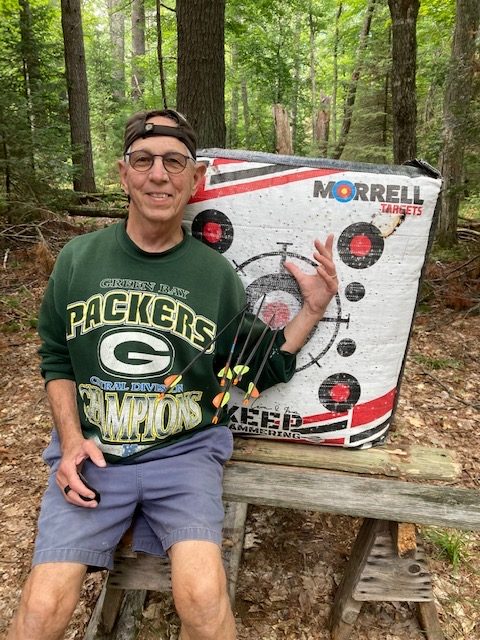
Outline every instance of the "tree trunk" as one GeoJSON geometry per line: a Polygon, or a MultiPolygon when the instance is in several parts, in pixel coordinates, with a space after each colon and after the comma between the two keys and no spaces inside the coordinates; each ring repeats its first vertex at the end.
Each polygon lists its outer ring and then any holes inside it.
{"type": "Polygon", "coordinates": [[[245,145],[248,150],[251,144],[250,133],[250,116],[248,100],[248,91],[246,79],[242,79],[241,86],[242,108],[244,125],[245,137],[245,145]]]}
{"type": "Polygon", "coordinates": [[[61,0],[62,25],[69,106],[69,114],[72,150],[72,159],[74,170],[73,185],[75,191],[92,192],[96,191],[94,175],[89,115],[88,91],[81,12],[81,0],[61,0]]]}
{"type": "Polygon", "coordinates": [[[416,53],[417,49],[416,36],[416,24],[420,4],[419,0],[388,0],[392,23],[392,73],[391,78],[392,100],[393,130],[393,145],[394,163],[401,164],[416,157],[416,134],[417,112],[416,89],[416,53]]]}
{"type": "Polygon", "coordinates": [[[335,20],[334,45],[333,46],[333,84],[332,107],[331,117],[332,119],[332,129],[333,143],[337,144],[337,105],[338,83],[338,57],[339,35],[339,23],[343,7],[342,1],[340,2],[337,9],[335,20]]]}
{"type": "Polygon", "coordinates": [[[274,104],[273,111],[275,124],[276,144],[276,152],[279,154],[288,155],[292,155],[293,151],[292,144],[292,138],[288,113],[286,109],[281,104],[274,104]]]}
{"type": "Polygon", "coordinates": [[[159,69],[160,84],[161,86],[162,103],[164,108],[168,108],[168,103],[166,89],[165,71],[164,71],[162,47],[162,37],[161,14],[161,4],[160,0],[156,0],[156,19],[157,41],[157,57],[159,69]]]}
{"type": "Polygon", "coordinates": [[[28,156],[31,169],[35,173],[35,130],[37,118],[41,112],[39,103],[37,105],[38,97],[38,91],[40,87],[40,71],[38,53],[32,30],[32,18],[30,5],[28,0],[19,0],[20,12],[19,20],[21,40],[21,48],[23,68],[24,88],[25,97],[27,108],[25,114],[30,132],[30,139],[24,153],[28,156]]]}
{"type": "Polygon", "coordinates": [[[238,75],[237,64],[237,53],[236,46],[232,45],[231,64],[231,81],[232,85],[231,94],[230,120],[227,135],[227,144],[229,148],[235,148],[238,144],[237,140],[238,140],[237,132],[238,128],[239,110],[239,84],[237,79],[238,75]]]}
{"type": "Polygon", "coordinates": [[[346,145],[348,135],[351,126],[358,82],[360,77],[363,64],[363,56],[366,48],[372,20],[376,0],[369,0],[363,25],[361,33],[360,33],[355,65],[347,92],[345,102],[343,122],[338,142],[333,154],[333,158],[338,159],[340,158],[346,145]]]}
{"type": "Polygon", "coordinates": [[[317,148],[316,129],[317,97],[316,84],[315,53],[315,28],[312,11],[312,5],[310,2],[309,9],[309,32],[310,54],[310,73],[311,95],[311,127],[313,148],[317,148]]]}
{"type": "Polygon", "coordinates": [[[114,96],[117,100],[121,101],[125,99],[125,17],[122,6],[124,0],[108,0],[109,23],[110,37],[113,56],[113,68],[114,96]]]}
{"type": "Polygon", "coordinates": [[[131,95],[133,100],[139,100],[143,94],[144,79],[143,60],[138,58],[142,58],[145,54],[145,11],[144,0],[132,0],[132,67],[131,90],[131,95]]]}
{"type": "MultiPolygon", "coordinates": [[[[294,92],[292,104],[292,138],[293,152],[296,153],[298,148],[298,110],[300,87],[301,65],[300,52],[299,48],[297,48],[294,55],[294,92]]],[[[300,42],[301,26],[301,19],[298,15],[295,24],[294,38],[296,42],[300,42]]]]}
{"type": "Polygon", "coordinates": [[[479,29],[480,7],[478,0],[456,0],[456,20],[450,65],[447,78],[444,102],[443,127],[443,146],[440,158],[440,170],[444,178],[444,186],[441,202],[441,212],[437,238],[441,246],[453,246],[457,241],[457,223],[460,200],[463,188],[462,181],[464,151],[469,133],[469,111],[472,95],[476,48],[476,38],[479,29]]]}
{"type": "Polygon", "coordinates": [[[328,148],[329,133],[330,111],[331,98],[322,93],[320,102],[321,108],[317,113],[315,127],[315,138],[317,142],[319,152],[321,156],[326,156],[328,148]]]}
{"type": "Polygon", "coordinates": [[[225,147],[226,138],[224,89],[225,81],[224,32],[225,0],[194,0],[177,0],[178,67],[177,76],[177,108],[186,115],[197,132],[200,147],[225,147]]]}

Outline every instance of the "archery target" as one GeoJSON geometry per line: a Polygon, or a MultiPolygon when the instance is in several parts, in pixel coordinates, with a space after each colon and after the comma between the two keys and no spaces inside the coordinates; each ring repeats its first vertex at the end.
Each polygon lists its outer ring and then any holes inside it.
{"type": "Polygon", "coordinates": [[[342,232],[338,240],[338,249],[340,258],[346,265],[355,269],[365,269],[375,264],[380,258],[383,252],[384,246],[384,240],[379,229],[375,225],[368,223],[361,222],[350,225],[342,232]]]}
{"type": "Polygon", "coordinates": [[[303,302],[297,283],[285,266],[286,261],[293,262],[309,275],[315,273],[313,240],[334,232],[334,258],[339,278],[339,291],[297,355],[295,375],[290,382],[268,389],[246,407],[242,404],[243,394],[233,387],[228,411],[229,425],[235,435],[287,440],[335,446],[366,447],[385,439],[392,420],[422,272],[429,244],[441,180],[411,167],[386,167],[319,159],[277,156],[243,151],[210,150],[201,159],[209,166],[202,186],[188,206],[185,222],[197,238],[225,255],[244,283],[249,310],[255,314],[264,296],[260,318],[274,328],[285,326],[298,312],[303,302]]]}
{"type": "Polygon", "coordinates": [[[213,209],[207,209],[199,213],[193,221],[191,227],[192,235],[214,249],[222,253],[226,252],[230,247],[233,241],[233,227],[231,222],[227,216],[220,211],[213,209]]]}
{"type": "Polygon", "coordinates": [[[320,402],[330,411],[337,413],[348,411],[359,401],[361,389],[358,380],[350,374],[346,373],[340,373],[330,376],[322,382],[318,392],[320,402]]]}

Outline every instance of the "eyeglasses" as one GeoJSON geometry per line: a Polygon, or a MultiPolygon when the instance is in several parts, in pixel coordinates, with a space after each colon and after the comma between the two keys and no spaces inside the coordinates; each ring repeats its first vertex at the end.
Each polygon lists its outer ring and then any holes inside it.
{"type": "Polygon", "coordinates": [[[152,168],[156,157],[162,158],[164,169],[170,174],[179,174],[186,168],[188,161],[193,159],[189,156],[186,156],[178,152],[169,152],[165,154],[152,154],[147,151],[139,150],[137,151],[129,152],[125,154],[125,157],[131,167],[138,172],[147,172],[152,168]]]}

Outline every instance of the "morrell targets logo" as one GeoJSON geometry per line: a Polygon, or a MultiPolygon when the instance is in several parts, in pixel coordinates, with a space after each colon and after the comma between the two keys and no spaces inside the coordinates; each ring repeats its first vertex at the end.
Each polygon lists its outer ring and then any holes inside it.
{"type": "Polygon", "coordinates": [[[420,192],[420,185],[408,185],[374,183],[370,184],[359,182],[353,183],[347,180],[331,181],[325,183],[321,180],[314,180],[313,198],[334,199],[341,203],[347,203],[353,200],[380,203],[380,212],[389,214],[422,215],[424,201],[420,192]]]}

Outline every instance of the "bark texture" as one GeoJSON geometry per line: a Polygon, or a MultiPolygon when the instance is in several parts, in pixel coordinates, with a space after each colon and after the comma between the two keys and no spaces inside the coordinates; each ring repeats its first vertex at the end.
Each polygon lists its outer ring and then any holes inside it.
{"type": "Polygon", "coordinates": [[[89,113],[88,88],[85,59],[81,10],[81,0],[61,0],[62,25],[69,106],[69,114],[72,150],[72,160],[74,168],[73,186],[75,191],[96,192],[93,163],[89,113]]]}
{"type": "Polygon", "coordinates": [[[416,53],[417,49],[416,34],[416,24],[420,4],[419,0],[388,0],[392,23],[392,69],[391,80],[393,127],[393,143],[394,163],[400,164],[416,157],[416,134],[417,112],[416,85],[416,53]]]}
{"type": "Polygon", "coordinates": [[[197,132],[199,140],[199,147],[225,147],[226,136],[224,88],[225,82],[224,31],[225,0],[177,0],[178,65],[177,80],[177,108],[185,114],[197,132]]]}
{"type": "Polygon", "coordinates": [[[480,15],[480,4],[478,0],[456,0],[456,22],[453,40],[450,66],[447,79],[444,103],[443,130],[443,145],[439,165],[444,178],[444,187],[441,203],[441,212],[437,239],[442,246],[453,246],[457,241],[457,223],[460,200],[463,187],[463,166],[465,146],[468,140],[470,106],[472,96],[476,49],[476,38],[478,34],[480,15]]]}

